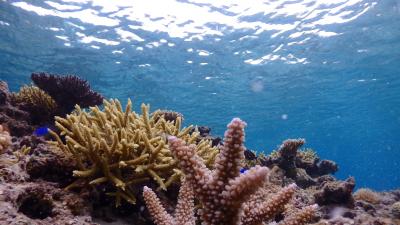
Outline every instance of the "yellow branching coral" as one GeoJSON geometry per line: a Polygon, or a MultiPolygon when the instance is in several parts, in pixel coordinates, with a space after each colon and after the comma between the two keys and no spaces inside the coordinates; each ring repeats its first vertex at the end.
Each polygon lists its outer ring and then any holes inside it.
{"type": "Polygon", "coordinates": [[[14,93],[12,96],[13,101],[24,104],[23,109],[29,111],[32,117],[32,121],[39,123],[46,122],[50,118],[51,118],[55,115],[58,108],[57,104],[52,97],[45,92],[39,88],[34,86],[23,86],[18,93],[14,93]]]}
{"type": "Polygon", "coordinates": [[[134,194],[134,185],[153,179],[157,182],[160,188],[165,190],[172,182],[179,181],[181,172],[177,168],[177,163],[170,152],[166,137],[172,135],[177,136],[192,144],[196,145],[196,152],[211,166],[217,153],[217,148],[213,148],[210,141],[201,141],[197,145],[196,141],[199,134],[195,132],[191,133],[192,126],[181,129],[181,117],[177,117],[176,121],[168,121],[156,114],[150,115],[149,110],[149,105],[141,104],[141,115],[131,111],[131,103],[129,99],[124,111],[118,99],[104,102],[104,110],[92,106],[87,112],[76,106],[76,110],[65,118],[56,117],[56,126],[61,130],[60,136],[50,130],[50,134],[57,140],[53,143],[65,152],[72,154],[80,168],[73,172],[75,176],[93,185],[107,182],[113,184],[116,191],[108,194],[116,197],[116,204],[119,205],[122,198],[133,204],[136,202],[134,194]],[[65,144],[60,137],[65,137],[65,144]]]}
{"type": "Polygon", "coordinates": [[[5,130],[3,126],[1,124],[0,126],[0,154],[4,152],[3,151],[11,144],[11,138],[9,132],[5,130]]]}

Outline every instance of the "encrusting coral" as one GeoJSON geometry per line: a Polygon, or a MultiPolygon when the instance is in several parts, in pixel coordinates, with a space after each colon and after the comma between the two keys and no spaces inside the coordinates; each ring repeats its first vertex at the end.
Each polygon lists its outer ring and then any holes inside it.
{"type": "Polygon", "coordinates": [[[58,106],[51,96],[50,96],[45,92],[37,87],[33,86],[24,86],[20,88],[19,93],[14,93],[11,95],[12,101],[20,105],[20,108],[30,113],[31,121],[37,124],[41,124],[47,122],[55,116],[57,112],[58,106]]]}
{"type": "Polygon", "coordinates": [[[54,99],[59,106],[60,114],[65,114],[71,112],[74,108],[77,103],[81,108],[86,108],[92,106],[99,105],[103,102],[103,97],[98,93],[92,90],[88,82],[74,75],[62,76],[51,74],[40,72],[42,73],[32,73],[31,78],[35,85],[44,91],[54,99]]]}
{"type": "MultiPolygon", "coordinates": [[[[72,187],[81,181],[85,181],[91,185],[102,184],[112,184],[116,191],[108,194],[116,197],[116,206],[120,204],[121,197],[131,203],[135,203],[134,185],[143,183],[151,179],[155,180],[161,189],[166,189],[171,183],[178,181],[181,173],[177,167],[177,162],[173,157],[167,144],[167,136],[174,135],[179,137],[192,144],[196,141],[198,133],[189,133],[191,126],[181,129],[181,118],[177,117],[176,121],[166,121],[163,117],[149,116],[149,105],[141,104],[142,115],[140,115],[130,110],[132,104],[129,99],[124,112],[119,100],[104,101],[104,110],[102,111],[97,107],[93,107],[87,112],[77,106],[74,112],[65,118],[56,117],[56,127],[61,131],[60,135],[65,139],[65,144],[55,132],[49,131],[56,140],[52,143],[65,152],[72,154],[80,169],[73,172],[79,179],[68,187],[72,187]]],[[[201,141],[196,146],[196,151],[210,166],[219,150],[211,145],[211,141],[201,141]]]]}
{"type": "MultiPolygon", "coordinates": [[[[290,185],[284,188],[268,201],[261,201],[256,198],[250,198],[250,201],[246,202],[250,196],[260,189],[266,180],[269,170],[265,167],[256,166],[241,174],[240,171],[244,157],[244,152],[245,148],[243,145],[245,123],[236,117],[228,126],[228,130],[225,132],[224,143],[221,147],[214,164],[214,170],[212,171],[207,168],[200,156],[196,152],[195,145],[187,145],[185,141],[177,137],[172,136],[168,139],[171,151],[178,160],[187,181],[192,187],[195,194],[201,204],[201,208],[199,214],[204,225],[256,225],[260,224],[264,221],[273,219],[275,215],[283,210],[284,205],[288,203],[295,191],[296,185],[290,185]]],[[[316,210],[316,205],[307,207],[286,220],[280,223],[285,224],[296,225],[305,224],[316,210]]],[[[169,217],[157,217],[157,213],[163,213],[164,209],[158,205],[158,201],[146,201],[151,213],[155,219],[158,225],[174,224],[175,225],[184,225],[181,223],[168,223],[169,217]]],[[[145,188],[144,193],[145,198],[151,193],[149,189],[145,188]]],[[[191,208],[191,201],[187,201],[187,208],[191,208]]]]}
{"type": "Polygon", "coordinates": [[[0,126],[0,154],[4,152],[3,151],[11,144],[11,138],[9,132],[5,130],[3,126],[1,124],[0,126]]]}

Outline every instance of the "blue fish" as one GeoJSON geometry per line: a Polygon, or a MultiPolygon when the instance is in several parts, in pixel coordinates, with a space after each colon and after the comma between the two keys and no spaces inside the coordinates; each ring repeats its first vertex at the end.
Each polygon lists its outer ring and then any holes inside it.
{"type": "Polygon", "coordinates": [[[245,168],[241,168],[240,171],[241,174],[246,172],[248,169],[245,168]]]}
{"type": "Polygon", "coordinates": [[[43,126],[45,127],[40,127],[35,130],[34,133],[36,136],[44,136],[48,134],[49,132],[48,127],[47,127],[43,126]]]}

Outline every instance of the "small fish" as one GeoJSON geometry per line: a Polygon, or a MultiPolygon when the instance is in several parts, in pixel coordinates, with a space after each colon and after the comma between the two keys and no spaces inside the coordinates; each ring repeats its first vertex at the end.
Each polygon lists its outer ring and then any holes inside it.
{"type": "Polygon", "coordinates": [[[241,174],[246,172],[248,169],[245,168],[241,168],[240,171],[241,174]]]}
{"type": "Polygon", "coordinates": [[[40,127],[35,130],[34,133],[36,136],[44,136],[48,134],[49,132],[48,127],[47,127],[43,126],[45,127],[40,127]]]}

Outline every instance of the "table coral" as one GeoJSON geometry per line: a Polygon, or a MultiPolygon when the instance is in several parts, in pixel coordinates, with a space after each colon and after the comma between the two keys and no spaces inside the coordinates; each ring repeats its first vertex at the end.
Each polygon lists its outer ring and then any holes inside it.
{"type": "Polygon", "coordinates": [[[5,130],[3,126],[1,124],[0,126],[0,153],[4,153],[3,152],[11,143],[11,138],[9,132],[5,130]]]}
{"type": "MultiPolygon", "coordinates": [[[[142,115],[131,111],[131,103],[129,99],[124,112],[118,99],[104,102],[104,110],[102,111],[97,107],[92,107],[87,112],[77,106],[74,112],[64,118],[56,117],[56,125],[61,131],[60,136],[53,131],[49,131],[57,141],[51,142],[68,154],[72,154],[80,169],[73,172],[75,177],[79,177],[78,182],[83,180],[92,185],[107,183],[111,184],[115,187],[115,191],[107,194],[116,197],[116,204],[120,205],[120,200],[124,199],[131,203],[135,203],[134,186],[152,179],[156,181],[161,189],[166,189],[171,183],[178,181],[181,173],[177,168],[176,161],[172,156],[167,143],[167,137],[171,135],[177,136],[185,140],[189,143],[195,143],[199,133],[195,132],[190,134],[191,126],[181,129],[181,118],[177,117],[176,121],[167,121],[162,117],[149,114],[149,106],[144,104],[141,105],[142,115]]],[[[210,166],[217,152],[217,148],[211,146],[211,141],[200,141],[196,146],[196,151],[210,166]]],[[[71,183],[70,187],[75,186],[71,183]]]]}
{"type": "MultiPolygon", "coordinates": [[[[228,130],[225,132],[224,145],[220,147],[220,152],[217,156],[214,166],[214,170],[208,169],[201,158],[197,153],[194,145],[188,145],[182,138],[170,136],[168,140],[171,150],[179,161],[180,166],[187,180],[192,187],[195,194],[202,206],[199,213],[202,221],[204,225],[253,225],[262,224],[263,221],[273,219],[274,216],[282,210],[284,205],[291,199],[295,191],[296,185],[290,185],[284,188],[268,201],[261,201],[256,198],[252,198],[248,201],[249,197],[262,187],[266,179],[269,170],[265,167],[256,166],[241,174],[240,171],[244,157],[244,152],[245,148],[243,145],[245,123],[236,117],[228,126],[228,130]]],[[[286,220],[283,220],[281,224],[305,224],[316,210],[316,206],[310,206],[290,217],[286,220]]],[[[160,213],[164,212],[164,208],[160,207],[157,201],[146,201],[150,210],[158,225],[170,224],[179,225],[184,225],[181,223],[168,223],[169,217],[160,218],[157,214],[157,210],[160,213]]],[[[149,195],[150,189],[145,189],[144,196],[149,195]]],[[[190,201],[187,201],[187,208],[190,208],[190,201]]]]}

